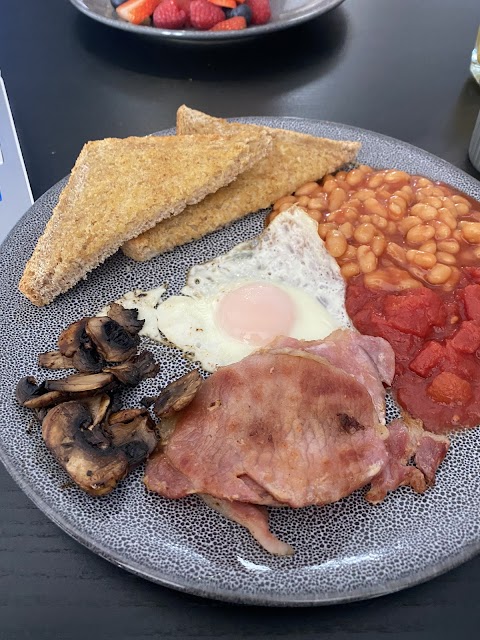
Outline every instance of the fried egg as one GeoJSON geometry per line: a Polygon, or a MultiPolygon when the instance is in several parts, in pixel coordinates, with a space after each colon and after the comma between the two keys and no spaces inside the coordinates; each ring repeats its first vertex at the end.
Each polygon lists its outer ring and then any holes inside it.
{"type": "Polygon", "coordinates": [[[142,333],[157,341],[162,341],[162,336],[211,373],[218,367],[238,361],[280,335],[307,340],[322,339],[338,328],[351,326],[345,307],[345,284],[336,261],[330,256],[317,232],[317,224],[300,208],[295,206],[278,215],[258,237],[235,246],[231,251],[209,262],[195,266],[189,271],[186,285],[178,296],[172,296],[159,304],[158,296],[136,292],[124,301],[140,310],[138,316],[147,320],[142,333]]]}

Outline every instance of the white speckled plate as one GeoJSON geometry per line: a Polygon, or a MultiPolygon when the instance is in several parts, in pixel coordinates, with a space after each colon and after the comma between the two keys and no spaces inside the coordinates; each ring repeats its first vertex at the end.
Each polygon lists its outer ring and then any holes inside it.
{"type": "Polygon", "coordinates": [[[154,37],[178,42],[193,43],[217,43],[221,41],[230,41],[254,37],[288,28],[310,20],[327,12],[341,4],[344,0],[271,0],[272,18],[268,24],[257,26],[253,26],[243,30],[216,32],[190,30],[176,30],[160,29],[149,26],[140,26],[131,24],[118,17],[109,0],[69,0],[73,5],[83,13],[91,18],[110,26],[139,34],[145,36],[154,37]]]}
{"type": "MultiPolygon", "coordinates": [[[[359,492],[330,506],[299,509],[272,509],[271,521],[274,532],[297,549],[292,558],[271,557],[258,546],[245,529],[215,513],[195,497],[172,502],[145,491],[139,469],[108,497],[93,499],[75,488],[63,489],[67,477],[47,451],[31,413],[15,404],[14,391],[17,379],[30,373],[43,380],[45,372],[36,369],[36,354],[54,347],[58,333],[69,323],[100,308],[134,287],[150,288],[169,280],[171,293],[182,287],[188,266],[209,259],[257,233],[262,229],[263,214],[255,213],[230,227],[143,264],[133,262],[118,252],[85,280],[46,308],[36,308],[18,293],[17,284],[25,264],[65,182],[60,182],[39,199],[10,234],[0,250],[0,332],[4,339],[0,355],[0,457],[12,476],[41,510],[73,537],[104,558],[150,580],[188,592],[235,602],[277,605],[325,604],[379,596],[424,581],[470,558],[480,547],[480,434],[478,428],[454,437],[452,446],[438,474],[436,486],[420,496],[405,488],[398,489],[379,506],[370,506],[359,492]]],[[[480,183],[448,163],[407,144],[374,133],[337,124],[285,118],[255,118],[246,121],[334,138],[360,140],[363,145],[360,160],[377,167],[395,167],[445,181],[480,200],[480,183]]],[[[145,382],[125,399],[137,403],[142,396],[154,394],[162,384],[192,367],[175,351],[159,346],[152,347],[162,366],[158,379],[145,382]]],[[[390,403],[389,417],[396,409],[390,403]]]]}

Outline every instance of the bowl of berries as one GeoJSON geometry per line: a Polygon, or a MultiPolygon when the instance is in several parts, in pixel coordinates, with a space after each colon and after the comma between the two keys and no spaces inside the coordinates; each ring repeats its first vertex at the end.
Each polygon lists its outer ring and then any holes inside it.
{"type": "Polygon", "coordinates": [[[154,37],[187,42],[212,42],[250,37],[291,27],[316,17],[338,6],[344,0],[69,0],[73,5],[83,13],[93,19],[113,27],[154,37]]]}

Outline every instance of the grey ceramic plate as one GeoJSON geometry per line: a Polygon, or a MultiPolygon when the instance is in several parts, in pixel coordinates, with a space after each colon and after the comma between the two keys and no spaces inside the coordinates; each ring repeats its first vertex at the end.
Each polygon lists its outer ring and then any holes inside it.
{"type": "Polygon", "coordinates": [[[211,43],[255,37],[297,25],[321,15],[341,4],[344,0],[271,0],[272,18],[268,24],[250,27],[244,30],[225,32],[206,32],[191,30],[175,30],[159,29],[149,26],[141,26],[133,25],[119,18],[112,6],[110,0],[70,0],[75,7],[88,16],[107,25],[142,35],[182,42],[211,43]]]}
{"type": "MultiPolygon", "coordinates": [[[[292,558],[272,557],[262,550],[243,528],[221,517],[195,497],[173,502],[146,492],[141,481],[141,469],[127,479],[112,495],[95,500],[75,488],[64,489],[67,478],[46,450],[32,416],[14,402],[14,386],[19,377],[30,373],[43,380],[45,372],[36,369],[36,354],[54,347],[58,333],[69,323],[85,315],[96,313],[103,305],[135,287],[150,288],[169,280],[171,293],[182,287],[188,266],[209,259],[257,233],[262,229],[263,214],[254,214],[199,241],[186,245],[144,264],[135,263],[118,253],[88,276],[86,280],[45,308],[36,308],[18,293],[17,284],[25,264],[65,182],[60,182],[39,199],[9,235],[0,252],[0,335],[4,336],[0,357],[0,457],[13,477],[36,505],[65,531],[104,558],[150,580],[188,592],[236,602],[278,605],[324,604],[379,596],[424,581],[470,558],[480,547],[480,429],[454,437],[452,446],[438,474],[437,485],[422,496],[402,487],[375,508],[366,502],[361,491],[331,506],[272,510],[271,521],[274,531],[297,549],[292,558]]],[[[363,144],[360,160],[378,167],[396,167],[450,183],[480,200],[480,184],[453,166],[415,147],[374,133],[336,124],[284,118],[258,118],[245,121],[341,139],[360,140],[363,144]]],[[[162,365],[159,379],[144,383],[125,400],[137,403],[141,397],[155,393],[162,384],[192,367],[176,352],[160,346],[152,347],[162,365]]],[[[396,409],[389,405],[390,418],[396,409]]]]}

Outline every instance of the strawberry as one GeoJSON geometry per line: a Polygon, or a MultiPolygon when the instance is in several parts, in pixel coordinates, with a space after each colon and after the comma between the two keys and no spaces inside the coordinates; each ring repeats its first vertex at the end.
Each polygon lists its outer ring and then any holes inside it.
{"type": "Polygon", "coordinates": [[[116,8],[117,14],[123,19],[134,24],[140,24],[151,15],[159,4],[161,0],[128,0],[116,8]]]}
{"type": "Polygon", "coordinates": [[[246,4],[251,8],[252,16],[251,25],[259,25],[266,24],[270,20],[271,16],[270,0],[245,0],[245,4],[246,4]]]}
{"type": "Polygon", "coordinates": [[[226,8],[230,8],[232,9],[236,8],[237,3],[236,0],[207,0],[210,2],[215,5],[226,8]]]}
{"type": "Polygon", "coordinates": [[[237,16],[220,22],[210,29],[210,31],[224,31],[239,30],[247,28],[247,23],[244,17],[240,16],[237,16]]]}
{"type": "Polygon", "coordinates": [[[180,29],[184,27],[187,19],[187,16],[184,10],[179,8],[174,0],[163,0],[156,8],[153,14],[153,25],[158,28],[169,29],[180,29]]]}
{"type": "Polygon", "coordinates": [[[225,15],[222,9],[207,0],[193,0],[190,6],[190,22],[193,27],[199,30],[208,30],[220,22],[225,20],[225,15]]]}

